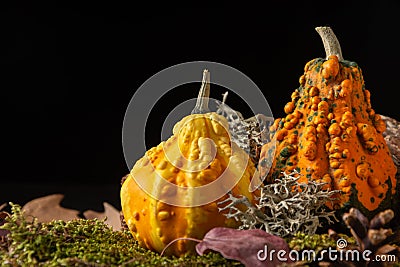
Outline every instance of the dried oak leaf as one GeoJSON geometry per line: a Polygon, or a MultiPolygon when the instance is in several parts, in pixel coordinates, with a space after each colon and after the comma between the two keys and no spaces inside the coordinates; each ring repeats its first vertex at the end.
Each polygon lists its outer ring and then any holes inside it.
{"type": "Polygon", "coordinates": [[[110,204],[106,202],[103,203],[104,211],[105,212],[99,212],[91,210],[86,210],[83,214],[86,219],[97,219],[102,220],[106,219],[105,223],[110,226],[115,230],[117,231],[121,230],[120,211],[119,211],[110,204]]]}
{"type": "Polygon", "coordinates": [[[68,209],[60,206],[60,203],[65,196],[61,194],[53,194],[50,195],[34,199],[25,204],[22,208],[26,216],[32,216],[38,219],[38,221],[44,223],[49,222],[53,220],[59,220],[68,221],[79,218],[78,213],[79,215],[79,210],[68,209]]]}
{"type": "Polygon", "coordinates": [[[199,255],[203,255],[207,250],[211,250],[219,252],[226,258],[240,261],[242,263],[246,266],[257,267],[279,266],[279,264],[290,263],[289,252],[289,247],[285,240],[277,236],[268,233],[260,229],[242,230],[220,227],[212,229],[206,234],[201,242],[196,245],[196,250],[199,255]],[[285,251],[285,256],[281,255],[281,258],[286,257],[287,261],[278,260],[277,253],[279,251],[285,251]],[[274,249],[276,253],[269,253],[274,249]],[[272,260],[270,257],[272,254],[272,260]]]}
{"type": "MultiPolygon", "coordinates": [[[[6,218],[10,215],[6,212],[1,210],[3,210],[7,205],[6,204],[2,204],[1,206],[0,204],[0,226],[2,226],[5,222],[6,218]]],[[[8,230],[0,229],[0,246],[3,240],[4,242],[4,239],[9,232],[8,230]]]]}

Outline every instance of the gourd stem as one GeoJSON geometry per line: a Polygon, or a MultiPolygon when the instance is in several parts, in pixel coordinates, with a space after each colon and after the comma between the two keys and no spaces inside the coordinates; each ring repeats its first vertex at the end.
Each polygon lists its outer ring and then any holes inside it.
{"type": "Polygon", "coordinates": [[[192,114],[201,114],[210,112],[208,105],[209,101],[210,89],[210,74],[209,72],[206,68],[203,72],[202,84],[197,98],[196,104],[194,108],[191,113],[192,114]]]}
{"type": "Polygon", "coordinates": [[[339,41],[333,31],[330,27],[315,27],[316,30],[322,39],[324,47],[326,54],[326,59],[328,59],[328,57],[332,55],[336,55],[337,56],[339,61],[342,61],[343,59],[342,53],[339,41]]]}

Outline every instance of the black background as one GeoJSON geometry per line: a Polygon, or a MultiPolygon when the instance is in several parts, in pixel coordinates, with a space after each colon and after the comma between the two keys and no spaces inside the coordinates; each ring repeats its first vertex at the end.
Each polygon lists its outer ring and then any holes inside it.
{"type": "MultiPolygon", "coordinates": [[[[151,76],[167,67],[184,62],[201,60],[216,61],[233,67],[248,75],[263,91],[276,118],[283,115],[283,107],[296,87],[305,63],[314,58],[324,56],[322,43],[314,28],[318,26],[331,26],[340,40],[345,59],[355,61],[361,66],[367,87],[371,92],[372,105],[377,112],[400,120],[398,97],[399,59],[399,1],[330,1],[328,5],[315,1],[294,4],[287,1],[261,6],[250,4],[219,3],[215,4],[197,1],[191,4],[160,4],[152,2],[146,5],[102,4],[81,4],[72,6],[17,2],[12,6],[1,5],[1,97],[1,109],[2,155],[0,179],[0,203],[11,201],[22,204],[31,199],[53,193],[65,193],[64,206],[80,209],[101,209],[104,200],[120,209],[119,196],[120,178],[128,172],[122,152],[122,124],[126,108],[136,89],[151,76]]],[[[152,113],[148,145],[158,145],[163,116],[169,112],[167,98],[152,113]]],[[[179,89],[169,100],[174,101],[196,96],[197,92],[185,94],[179,89]]]]}

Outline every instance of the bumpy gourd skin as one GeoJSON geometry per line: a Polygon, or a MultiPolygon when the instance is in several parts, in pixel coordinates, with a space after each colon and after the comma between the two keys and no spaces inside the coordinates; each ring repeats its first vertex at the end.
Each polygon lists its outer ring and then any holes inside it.
{"type": "MultiPolygon", "coordinates": [[[[155,251],[161,252],[168,243],[177,238],[188,237],[202,239],[209,230],[216,226],[234,227],[238,226],[236,221],[229,219],[218,211],[217,202],[222,200],[226,195],[220,199],[208,204],[196,207],[180,207],[167,204],[154,198],[141,189],[133,177],[140,175],[146,179],[151,185],[151,192],[153,196],[174,195],[174,190],[167,187],[159,188],[159,179],[165,179],[174,184],[186,187],[195,187],[207,184],[217,179],[225,171],[229,177],[242,177],[232,190],[233,195],[246,195],[252,202],[253,194],[249,192],[250,180],[255,172],[254,164],[245,153],[234,143],[230,144],[227,121],[221,116],[214,113],[205,114],[193,114],[182,119],[174,128],[174,134],[165,142],[147,151],[144,157],[137,161],[121,189],[121,203],[125,220],[130,230],[143,246],[155,251]],[[205,137],[213,140],[215,144],[214,148],[205,141],[205,137]],[[213,148],[216,154],[208,168],[207,163],[212,155],[213,148]],[[204,170],[191,172],[202,164],[206,164],[204,170]],[[182,156],[191,161],[196,161],[195,164],[183,161],[182,156]],[[243,162],[243,158],[249,159],[243,162]]],[[[187,240],[180,240],[172,244],[166,252],[178,256],[193,252],[195,243],[187,240]]],[[[185,202],[190,203],[195,195],[187,194],[185,202]]]]}
{"type": "MultiPolygon", "coordinates": [[[[385,141],[382,135],[386,127],[380,116],[371,108],[370,93],[365,87],[361,70],[355,62],[339,61],[336,55],[332,55],[327,60],[320,58],[312,60],[306,64],[304,74],[300,78],[300,87],[293,92],[292,99],[284,108],[287,117],[276,120],[271,128],[272,136],[276,141],[276,155],[269,143],[262,148],[260,165],[266,164],[262,162],[273,158],[271,170],[265,180],[272,183],[283,171],[290,172],[296,170],[302,175],[299,181],[307,181],[308,176],[313,180],[327,182],[326,189],[341,190],[341,194],[336,195],[333,208],[338,209],[349,206],[357,207],[363,211],[371,215],[388,207],[391,198],[395,193],[396,182],[395,177],[396,169],[385,141]]],[[[264,171],[263,176],[267,175],[264,171]]]]}

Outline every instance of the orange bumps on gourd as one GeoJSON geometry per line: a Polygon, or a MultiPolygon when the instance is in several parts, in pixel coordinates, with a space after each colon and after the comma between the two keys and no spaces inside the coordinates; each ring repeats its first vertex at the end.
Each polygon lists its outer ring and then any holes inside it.
{"type": "Polygon", "coordinates": [[[325,61],[322,65],[323,70],[322,71],[322,75],[325,79],[334,78],[336,77],[339,72],[339,67],[340,69],[338,58],[336,55],[332,55],[327,58],[329,59],[325,61]]]}

